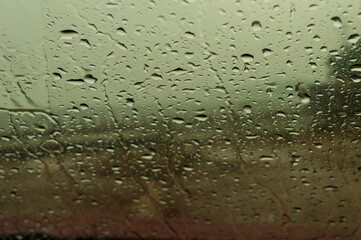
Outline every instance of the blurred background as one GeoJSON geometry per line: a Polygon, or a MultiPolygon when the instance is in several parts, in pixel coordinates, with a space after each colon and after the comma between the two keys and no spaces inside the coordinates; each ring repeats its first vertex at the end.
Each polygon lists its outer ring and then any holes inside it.
{"type": "Polygon", "coordinates": [[[361,2],[356,0],[293,1],[247,0],[172,0],[110,1],[0,0],[0,236],[22,240],[25,236],[45,239],[51,236],[61,238],[174,239],[361,239],[360,81],[361,77],[361,2]]]}

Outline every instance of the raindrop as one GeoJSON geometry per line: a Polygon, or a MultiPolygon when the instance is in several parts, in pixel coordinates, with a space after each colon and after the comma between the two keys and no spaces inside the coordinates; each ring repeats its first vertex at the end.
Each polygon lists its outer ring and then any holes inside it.
{"type": "Polygon", "coordinates": [[[143,154],[141,158],[145,160],[149,160],[153,159],[153,155],[149,154],[144,154],[144,156],[143,154]]]}
{"type": "Polygon", "coordinates": [[[338,191],[338,187],[333,185],[327,185],[329,186],[324,186],[323,190],[324,189],[326,191],[331,191],[335,192],[338,191]]]}
{"type": "Polygon", "coordinates": [[[57,73],[53,73],[54,77],[54,80],[60,80],[62,78],[61,74],[57,73]]]}
{"type": "Polygon", "coordinates": [[[311,11],[316,10],[320,7],[316,4],[312,4],[308,6],[310,7],[309,8],[311,11]]]}
{"type": "Polygon", "coordinates": [[[63,30],[59,32],[61,33],[61,39],[71,39],[77,36],[78,34],[79,33],[73,30],[63,30]]]}
{"type": "Polygon", "coordinates": [[[300,213],[302,209],[298,207],[294,207],[293,209],[293,213],[300,213]]]}
{"type": "Polygon", "coordinates": [[[195,170],[193,168],[187,165],[184,165],[183,167],[183,171],[184,170],[189,172],[195,170]]]}
{"type": "Polygon", "coordinates": [[[286,114],[282,111],[278,111],[276,114],[276,116],[281,117],[286,117],[286,114]]]}
{"type": "Polygon", "coordinates": [[[321,144],[323,143],[316,143],[314,144],[317,149],[321,149],[323,145],[321,144]]]}
{"type": "Polygon", "coordinates": [[[193,33],[188,31],[186,32],[185,33],[185,37],[189,38],[190,39],[194,39],[196,35],[193,33]]]}
{"type": "Polygon", "coordinates": [[[251,26],[252,26],[253,31],[258,31],[262,29],[262,26],[260,22],[258,21],[253,21],[251,26]]]}
{"type": "Polygon", "coordinates": [[[338,17],[332,17],[331,19],[333,23],[334,26],[337,27],[341,27],[342,26],[342,22],[340,18],[338,17]]]}
{"type": "Polygon", "coordinates": [[[88,48],[92,47],[91,46],[90,42],[86,39],[81,39],[80,42],[80,44],[88,48]]]}
{"type": "Polygon", "coordinates": [[[352,72],[356,72],[361,73],[361,64],[356,64],[351,66],[351,70],[352,72]]]}
{"type": "Polygon", "coordinates": [[[89,108],[89,106],[87,104],[83,103],[81,105],[80,103],[80,108],[83,110],[85,110],[89,108]]]}
{"type": "Polygon", "coordinates": [[[123,180],[119,178],[116,178],[115,181],[115,183],[119,184],[123,184],[123,180]]]}
{"type": "Polygon", "coordinates": [[[90,74],[87,74],[86,76],[85,74],[84,81],[85,82],[90,84],[94,84],[97,80],[98,79],[94,77],[90,74]]]}
{"type": "Polygon", "coordinates": [[[247,105],[243,106],[243,112],[247,114],[253,113],[252,112],[252,107],[250,105],[247,105]]]}
{"type": "Polygon", "coordinates": [[[206,121],[208,118],[208,116],[204,114],[198,114],[200,115],[196,115],[194,118],[197,120],[202,121],[206,121]]]}
{"type": "Polygon", "coordinates": [[[265,49],[262,49],[262,52],[265,57],[270,56],[273,52],[273,51],[267,48],[263,48],[265,49]]]}
{"type": "Polygon", "coordinates": [[[68,83],[72,85],[77,85],[78,86],[83,85],[85,81],[82,79],[70,79],[66,81],[68,82],[68,83]]]}
{"type": "Polygon", "coordinates": [[[360,35],[358,34],[354,34],[352,35],[348,38],[349,43],[350,42],[351,43],[355,43],[360,39],[360,35]]]}
{"type": "Polygon", "coordinates": [[[262,155],[260,158],[261,161],[272,161],[275,159],[271,156],[265,155],[262,155]]]}
{"type": "Polygon", "coordinates": [[[161,75],[154,73],[150,76],[155,80],[162,80],[163,79],[161,75]]]}
{"type": "Polygon", "coordinates": [[[243,54],[242,53],[241,58],[245,63],[248,63],[254,60],[254,56],[250,54],[243,54]]]}
{"type": "Polygon", "coordinates": [[[304,104],[309,104],[311,100],[311,98],[307,96],[303,96],[302,98],[301,96],[301,103],[304,104]]]}
{"type": "Polygon", "coordinates": [[[125,28],[120,27],[117,29],[117,33],[122,36],[124,36],[126,33],[127,32],[123,29],[125,28]]]}
{"type": "Polygon", "coordinates": [[[178,124],[183,124],[184,123],[184,119],[177,117],[172,119],[173,121],[174,122],[178,124]]]}
{"type": "Polygon", "coordinates": [[[133,98],[127,98],[126,100],[126,104],[129,106],[133,106],[135,102],[133,98]]]}

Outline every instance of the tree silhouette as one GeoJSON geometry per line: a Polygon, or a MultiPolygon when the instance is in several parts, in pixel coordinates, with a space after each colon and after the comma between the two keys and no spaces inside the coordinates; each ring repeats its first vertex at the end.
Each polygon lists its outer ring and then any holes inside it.
{"type": "MultiPolygon", "coordinates": [[[[343,132],[346,130],[354,130],[360,120],[359,111],[360,113],[360,104],[361,68],[361,38],[357,42],[346,42],[335,55],[330,55],[329,59],[330,75],[329,74],[330,79],[335,79],[338,81],[328,81],[322,84],[313,85],[308,89],[307,94],[311,97],[310,112],[314,121],[313,128],[314,132],[327,132],[332,134],[336,132],[343,132]]],[[[349,37],[349,40],[354,39],[359,35],[355,34],[349,37]]]]}
{"type": "MultiPolygon", "coordinates": [[[[342,82],[346,84],[352,83],[359,83],[361,80],[361,37],[357,42],[352,45],[348,44],[340,48],[339,54],[330,57],[330,64],[331,74],[335,77],[342,82]]],[[[349,39],[359,35],[355,34],[351,35],[349,39]]]]}

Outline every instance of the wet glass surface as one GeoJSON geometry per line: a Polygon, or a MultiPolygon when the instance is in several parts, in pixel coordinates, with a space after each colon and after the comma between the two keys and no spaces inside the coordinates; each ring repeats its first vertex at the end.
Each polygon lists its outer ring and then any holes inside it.
{"type": "Polygon", "coordinates": [[[329,1],[193,0],[88,1],[22,0],[14,1],[0,0],[0,235],[8,239],[46,238],[177,239],[361,239],[360,81],[361,77],[361,2],[356,0],[329,1]]]}

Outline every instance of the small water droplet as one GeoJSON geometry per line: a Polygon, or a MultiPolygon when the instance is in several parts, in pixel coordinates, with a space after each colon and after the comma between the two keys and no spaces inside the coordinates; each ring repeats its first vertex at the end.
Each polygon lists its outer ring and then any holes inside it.
{"type": "Polygon", "coordinates": [[[194,118],[197,120],[202,121],[206,121],[208,118],[208,116],[204,114],[198,114],[200,115],[196,115],[194,118]]]}
{"type": "Polygon", "coordinates": [[[123,29],[125,28],[120,27],[117,29],[117,33],[122,36],[124,36],[126,33],[127,32],[123,29]]]}
{"type": "Polygon", "coordinates": [[[281,117],[286,117],[286,114],[284,112],[280,111],[279,110],[276,114],[276,116],[281,117]]]}
{"type": "Polygon", "coordinates": [[[67,29],[68,30],[64,30],[60,31],[61,35],[61,39],[71,39],[77,36],[78,35],[78,31],[77,33],[76,31],[67,29]]]}
{"type": "Polygon", "coordinates": [[[263,54],[266,58],[266,56],[270,56],[273,52],[273,51],[267,48],[264,48],[262,51],[263,54]]]}
{"type": "Polygon", "coordinates": [[[241,58],[244,62],[248,63],[254,60],[254,56],[250,54],[243,54],[242,53],[241,58]]]}
{"type": "Polygon", "coordinates": [[[119,184],[123,184],[123,180],[118,178],[116,180],[115,178],[115,183],[119,184]]]}
{"type": "Polygon", "coordinates": [[[262,155],[260,158],[261,161],[272,161],[275,159],[271,156],[265,155],[262,155]]]}
{"type": "Polygon", "coordinates": [[[184,123],[184,119],[177,117],[172,119],[173,121],[174,122],[178,124],[183,124],[184,123]]]}
{"type": "Polygon", "coordinates": [[[260,22],[259,21],[255,21],[253,22],[252,23],[252,27],[253,31],[258,31],[262,29],[262,26],[260,22]]]}
{"type": "Polygon", "coordinates": [[[66,83],[70,83],[68,84],[79,86],[84,84],[84,80],[82,79],[70,79],[66,81],[68,82],[66,83]]]}
{"type": "Polygon", "coordinates": [[[149,160],[153,159],[153,155],[149,154],[144,154],[144,156],[143,154],[141,158],[145,160],[149,160]]]}
{"type": "Polygon", "coordinates": [[[355,43],[360,39],[360,35],[358,34],[352,34],[348,39],[349,42],[351,43],[355,43]]]}
{"type": "Polygon", "coordinates": [[[309,104],[311,100],[310,97],[306,96],[302,96],[304,97],[301,97],[301,103],[304,104],[309,104]]]}
{"type": "Polygon", "coordinates": [[[150,76],[155,80],[162,80],[163,79],[161,75],[154,73],[150,76]]]}
{"type": "Polygon", "coordinates": [[[334,26],[337,27],[341,27],[342,26],[342,22],[340,18],[335,16],[336,17],[332,17],[331,19],[333,23],[334,26]]]}
{"type": "Polygon", "coordinates": [[[338,191],[338,187],[333,185],[327,185],[329,186],[325,186],[323,189],[326,191],[334,191],[334,192],[338,191]]]}
{"type": "Polygon", "coordinates": [[[252,112],[252,107],[250,105],[247,105],[243,106],[243,112],[247,114],[253,113],[252,112]]]}
{"type": "Polygon", "coordinates": [[[310,6],[309,4],[309,9],[312,11],[317,9],[320,7],[316,4],[311,4],[310,6]]]}
{"type": "Polygon", "coordinates": [[[185,32],[185,37],[192,39],[193,39],[197,36],[193,33],[188,31],[189,32],[185,32]]]}
{"type": "Polygon", "coordinates": [[[134,104],[135,103],[133,98],[127,98],[126,100],[126,104],[129,106],[133,106],[134,104]]]}
{"type": "Polygon", "coordinates": [[[87,74],[86,76],[85,74],[84,81],[85,82],[90,84],[94,84],[97,80],[98,79],[94,77],[90,74],[87,74]]]}
{"type": "Polygon", "coordinates": [[[193,168],[189,166],[185,165],[183,166],[183,170],[188,171],[193,171],[193,168]]]}

